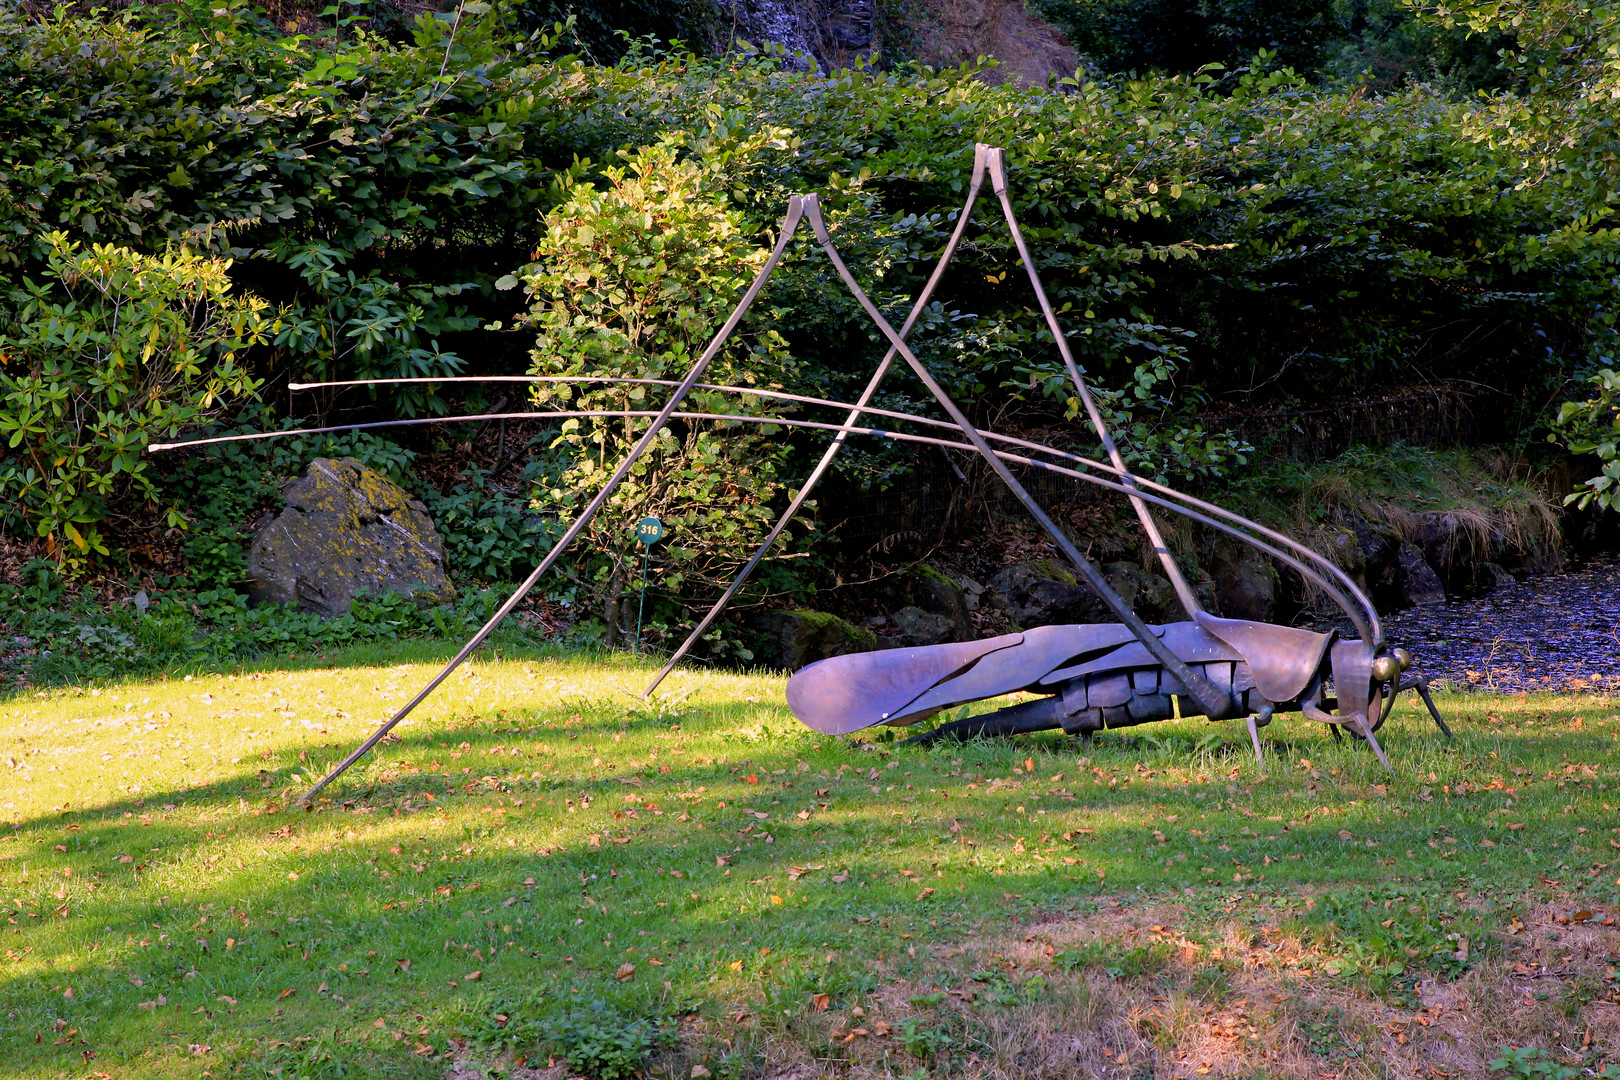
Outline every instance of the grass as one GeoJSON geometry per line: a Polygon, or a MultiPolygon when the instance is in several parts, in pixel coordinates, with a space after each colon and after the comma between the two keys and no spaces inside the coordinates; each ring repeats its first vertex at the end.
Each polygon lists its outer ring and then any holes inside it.
{"type": "Polygon", "coordinates": [[[513,654],[471,662],[309,815],[294,808],[298,795],[424,681],[440,658],[433,645],[361,649],[289,668],[62,689],[0,702],[0,1078],[631,1075],[876,1076],[1486,1075],[1504,1043],[1536,1046],[1577,1067],[1620,1064],[1620,931],[1613,927],[1620,859],[1620,721],[1610,698],[1441,697],[1459,738],[1451,747],[1406,703],[1382,735],[1396,772],[1296,718],[1271,725],[1266,769],[1255,766],[1242,727],[1185,720],[1082,743],[1051,737],[923,750],[818,737],[790,717],[779,676],[678,672],[650,704],[636,696],[653,666],[634,657],[513,654]]]}
{"type": "Polygon", "coordinates": [[[1239,505],[1251,506],[1258,518],[1308,540],[1315,535],[1320,550],[1337,551],[1333,544],[1321,545],[1350,516],[1384,525],[1408,541],[1417,538],[1419,513],[1447,514],[1454,522],[1447,559],[1456,553],[1478,562],[1512,553],[1536,556],[1558,549],[1562,542],[1560,515],[1545,483],[1514,456],[1493,450],[1438,450],[1399,444],[1375,448],[1357,447],[1327,462],[1308,464],[1286,460],[1241,481],[1239,505]]]}

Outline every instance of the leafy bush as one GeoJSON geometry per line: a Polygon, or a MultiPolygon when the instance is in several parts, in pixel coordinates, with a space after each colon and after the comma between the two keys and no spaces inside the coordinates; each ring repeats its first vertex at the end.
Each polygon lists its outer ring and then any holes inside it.
{"type": "MultiPolygon", "coordinates": [[[[26,528],[51,542],[63,535],[78,554],[108,554],[99,530],[112,498],[123,488],[136,498],[154,499],[159,491],[146,445],[210,418],[225,404],[257,389],[242,352],[264,341],[270,331],[261,299],[230,296],[229,261],[177,250],[155,257],[107,244],[84,251],[62,232],[48,235],[50,282],[27,279],[11,293],[12,320],[0,335],[0,433],[7,441],[0,455],[0,499],[7,504],[0,522],[10,529],[26,528]]],[[[166,518],[170,527],[184,523],[178,508],[170,506],[166,518]]]]}
{"type": "Polygon", "coordinates": [[[1563,402],[1554,422],[1555,432],[1549,435],[1549,441],[1562,441],[1573,454],[1594,454],[1602,466],[1599,475],[1583,481],[1581,488],[1567,497],[1565,503],[1577,503],[1583,510],[1595,502],[1605,509],[1620,509],[1620,403],[1620,373],[1606,367],[1592,377],[1595,395],[1583,401],[1563,402]]]}
{"type": "MultiPolygon", "coordinates": [[[[714,194],[724,175],[680,159],[674,137],[624,157],[625,166],[604,171],[604,187],[579,183],[547,218],[546,233],[522,279],[534,302],[527,322],[538,330],[532,373],[542,376],[577,375],[677,381],[694,365],[757,271],[765,254],[747,238],[741,218],[714,194]]],[[[609,645],[614,643],[621,599],[631,585],[640,552],[634,523],[649,514],[662,520],[667,528],[658,568],[660,585],[673,593],[698,582],[713,585],[748,554],[772,522],[769,504],[781,487],[776,474],[784,453],[773,426],[730,422],[671,422],[598,514],[581,542],[585,575],[601,589],[609,645]]],[[[651,421],[607,416],[564,420],[555,445],[568,451],[567,467],[535,501],[542,510],[571,517],[599,489],[651,421]]],[[[753,331],[737,335],[710,367],[705,382],[780,386],[794,374],[782,338],[755,317],[753,331]]],[[[669,391],[647,385],[540,383],[534,392],[539,404],[572,410],[647,411],[669,391]]],[[[770,407],[754,399],[701,390],[688,398],[692,411],[765,415],[770,407]]]]}
{"type": "MultiPolygon", "coordinates": [[[[1612,64],[1597,61],[1617,32],[1607,10],[1580,17],[1567,5],[1449,5],[1446,18],[1513,37],[1513,93],[1460,102],[1434,85],[1348,95],[1258,63],[1224,75],[1066,84],[1061,90],[983,85],[972,70],[794,73],[769,60],[743,63],[633,49],[614,67],[547,55],[559,39],[515,35],[503,13],[472,3],[418,21],[396,42],[352,24],[320,39],[280,35],[239,0],[210,5],[138,5],[95,19],[1,8],[0,264],[38,281],[48,277],[51,230],[158,258],[177,239],[234,261],[230,277],[279,312],[267,345],[239,356],[255,378],[512,374],[544,334],[537,370],[675,376],[768,244],[787,192],[818,190],[839,245],[878,304],[898,322],[953,225],[976,139],[1008,147],[1015,206],[1075,350],[1139,469],[1202,479],[1233,472],[1254,457],[1221,418],[1233,411],[1362,400],[1404,385],[1454,379],[1493,386],[1516,405],[1479,413],[1503,440],[1536,431],[1542,403],[1595,356],[1614,355],[1612,267],[1620,237],[1606,225],[1614,182],[1612,64]],[[596,276],[637,300],[633,314],[576,282],[596,276]],[[510,326],[527,298],[539,306],[528,332],[478,332],[475,324],[510,326]],[[532,298],[495,285],[527,261],[532,298]],[[634,320],[669,326],[665,337],[631,337],[634,320]],[[659,260],[679,280],[641,288],[659,260]]],[[[672,425],[670,437],[590,539],[585,573],[610,603],[628,587],[629,520],[649,508],[676,526],[659,585],[691,600],[723,578],[822,439],[807,434],[672,425]]],[[[911,336],[918,353],[953,394],[985,418],[1047,433],[1091,453],[1007,238],[989,208],[911,336]]],[[[854,397],[883,348],[817,252],[791,250],[744,341],[717,364],[715,375],[831,397],[854,397]]],[[[544,493],[547,511],[567,511],[640,428],[592,421],[562,433],[568,472],[544,493]]],[[[445,411],[442,386],[415,384],[310,397],[314,413],[336,421],[445,411]]],[[[857,440],[839,462],[846,505],[884,489],[924,460],[906,448],[857,440]]],[[[460,531],[474,573],[501,575],[514,538],[505,529],[460,531]]],[[[877,399],[883,407],[926,408],[915,384],[897,375],[877,399]]],[[[598,388],[576,401],[622,407],[661,399],[598,388]]],[[[229,572],[217,547],[197,550],[216,580],[229,572]]],[[[0,323],[15,325],[15,300],[0,297],[0,323]]]]}
{"type": "Polygon", "coordinates": [[[570,1065],[591,1080],[627,1080],[638,1075],[649,1055],[656,1049],[670,1044],[674,1034],[665,1023],[627,1014],[600,1000],[593,1000],[586,1007],[572,1010],[551,1022],[548,1033],[570,1065]]]}
{"type": "MultiPolygon", "coordinates": [[[[505,582],[523,576],[549,549],[563,529],[554,518],[539,516],[526,498],[505,491],[489,482],[489,470],[473,467],[459,474],[462,481],[443,494],[428,490],[423,497],[445,549],[447,566],[454,575],[505,582]]],[[[553,471],[549,461],[539,457],[525,466],[519,486],[521,493],[533,490],[553,471]]]]}

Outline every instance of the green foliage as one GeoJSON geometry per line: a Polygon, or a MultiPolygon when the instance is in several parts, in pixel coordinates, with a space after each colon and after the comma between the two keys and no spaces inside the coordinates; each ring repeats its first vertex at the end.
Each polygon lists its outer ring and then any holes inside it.
{"type": "MultiPolygon", "coordinates": [[[[323,37],[281,36],[234,0],[221,6],[135,7],[95,20],[1,10],[0,263],[35,281],[49,276],[53,231],[159,258],[177,241],[233,260],[231,280],[278,311],[267,342],[236,358],[255,379],[513,374],[539,336],[535,370],[671,378],[681,375],[762,257],[787,192],[818,190],[839,245],[878,304],[898,323],[954,223],[975,139],[1008,147],[1014,203],[1070,341],[1136,468],[1166,477],[1223,478],[1254,456],[1218,419],[1230,407],[1320,406],[1424,382],[1469,379],[1522,403],[1501,417],[1503,439],[1538,430],[1540,401],[1614,347],[1612,267],[1620,251],[1608,201],[1614,175],[1612,17],[1563,4],[1451,6],[1441,19],[1512,38],[1512,88],[1459,104],[1463,76],[1357,95],[1320,87],[1266,59],[1220,75],[1067,83],[1060,90],[983,85],[971,69],[791,73],[770,59],[741,63],[631,49],[614,67],[549,56],[561,39],[517,34],[510,10],[468,4],[420,19],[397,41],[353,21],[323,37]],[[534,321],[517,333],[508,328],[529,299],[534,321]]],[[[734,568],[821,438],[749,425],[675,424],[583,547],[582,577],[610,601],[633,589],[631,521],[650,510],[672,525],[657,571],[660,591],[691,602],[734,568]]],[[[1093,454],[1012,250],[990,207],[911,336],[918,354],[953,395],[989,416],[1065,434],[1074,450],[1093,454]]],[[[712,379],[854,398],[884,348],[816,251],[797,245],[712,379]]],[[[469,476],[444,498],[461,572],[499,580],[520,564],[527,486],[497,497],[488,529],[475,520],[477,482],[469,476]]],[[[542,474],[540,517],[575,508],[644,426],[597,417],[558,433],[561,462],[542,474]]],[[[449,408],[432,383],[309,398],[315,413],[386,418],[449,408]]],[[[881,491],[918,465],[906,448],[854,439],[838,468],[854,498],[881,491]]],[[[1201,8],[1236,43],[1282,48],[1282,22],[1315,20],[1310,8],[1235,4],[1201,8]]],[[[567,400],[591,409],[651,409],[663,390],[597,387],[567,400]]],[[[883,408],[930,408],[910,376],[896,372],[876,399],[883,408]]],[[[226,582],[230,552],[197,534],[191,542],[198,573],[226,582]]],[[[1349,5],[1333,19],[1395,25],[1396,8],[1349,5]]],[[[773,563],[761,591],[785,591],[808,561],[773,563]]],[[[693,409],[754,412],[765,404],[698,394],[693,409]]],[[[136,485],[120,481],[94,513],[121,513],[136,485]]],[[[0,322],[15,326],[19,299],[3,299],[0,322]]]]}
{"type": "MultiPolygon", "coordinates": [[[[473,467],[460,473],[461,482],[442,495],[428,489],[422,496],[445,549],[447,565],[455,576],[504,582],[525,576],[530,568],[550,547],[562,530],[555,518],[541,518],[525,499],[489,483],[489,470],[473,467]]],[[[544,457],[531,460],[524,470],[520,490],[526,492],[545,482],[552,466],[544,457]]]]}
{"type": "MultiPolygon", "coordinates": [[[[27,528],[52,543],[64,536],[76,554],[108,553],[99,531],[111,498],[123,488],[138,498],[152,499],[159,493],[146,445],[212,417],[224,403],[253,392],[258,385],[240,353],[263,341],[270,331],[260,300],[230,296],[229,261],[173,250],[158,258],[106,244],[85,251],[57,231],[48,237],[50,281],[25,280],[10,293],[12,320],[0,332],[0,437],[0,497],[7,505],[0,523],[27,528]]],[[[167,514],[170,527],[184,519],[172,505],[167,514]]]]}
{"type": "MultiPolygon", "coordinates": [[[[624,158],[625,166],[604,171],[604,188],[580,183],[547,218],[546,233],[522,279],[534,302],[528,323],[539,331],[532,371],[539,376],[584,375],[642,380],[678,380],[695,364],[759,268],[763,254],[747,237],[742,220],[712,190],[722,176],[679,157],[674,137],[624,158]]],[[[771,424],[677,422],[665,427],[582,537],[583,569],[614,605],[627,586],[640,553],[634,523],[649,514],[664,521],[667,539],[660,548],[658,583],[672,593],[702,582],[712,586],[747,555],[771,523],[770,501],[782,487],[775,476],[783,453],[771,424]]],[[[535,501],[542,510],[572,516],[602,485],[650,424],[645,418],[599,416],[564,420],[555,445],[568,450],[566,469],[535,501]]],[[[794,372],[780,335],[756,326],[720,352],[704,379],[718,383],[780,385],[794,372]]],[[[668,391],[642,384],[577,385],[542,382],[533,393],[540,405],[583,411],[646,411],[668,391]]],[[[764,414],[778,404],[699,390],[686,407],[696,412],[764,414]]],[[[607,615],[611,642],[616,612],[607,615]]]]}
{"type": "MultiPolygon", "coordinates": [[[[49,230],[68,228],[74,237],[158,252],[173,239],[237,257],[232,276],[282,311],[267,357],[295,378],[453,374],[463,362],[438,339],[474,330],[480,319],[456,300],[494,280],[485,246],[522,251],[552,174],[542,152],[566,102],[541,98],[565,74],[560,67],[524,65],[552,39],[500,40],[502,22],[481,3],[417,19],[411,42],[396,45],[356,24],[334,37],[281,36],[255,19],[246,3],[189,6],[186,10],[137,4],[107,18],[30,17],[11,5],[1,10],[0,125],[0,264],[34,273],[50,254],[49,230]]],[[[413,386],[387,397],[401,411],[421,411],[437,399],[413,386]]]]}
{"type": "Polygon", "coordinates": [[[1319,0],[1097,0],[1037,0],[1030,6],[1044,18],[1059,26],[1083,55],[1109,72],[1191,72],[1211,63],[1239,68],[1259,50],[1268,50],[1282,64],[1307,72],[1322,67],[1330,41],[1342,33],[1333,5],[1319,0]]]}
{"type": "Polygon", "coordinates": [[[554,1020],[548,1027],[549,1038],[557,1044],[570,1066],[591,1080],[627,1080],[639,1074],[647,1058],[654,1050],[671,1042],[673,1034],[666,1023],[628,1014],[597,999],[554,1020]]]}
{"type": "Polygon", "coordinates": [[[1478,34],[1428,18],[1399,0],[1032,0],[1031,8],[1063,30],[1091,67],[1107,73],[1148,72],[1193,73],[1210,64],[1218,79],[1229,81],[1256,62],[1291,68],[1315,80],[1340,84],[1363,81],[1371,88],[1387,92],[1413,81],[1429,82],[1453,94],[1500,88],[1510,80],[1496,57],[1510,38],[1501,32],[1478,34]]]}
{"type": "Polygon", "coordinates": [[[1505,1074],[1505,1080],[1575,1080],[1580,1077],[1594,1076],[1601,1080],[1620,1080],[1620,1065],[1607,1065],[1599,1072],[1594,1073],[1578,1068],[1563,1065],[1551,1054],[1535,1046],[1516,1047],[1503,1046],[1499,1057],[1489,1062],[1488,1067],[1495,1073],[1505,1074]]]}
{"type": "Polygon", "coordinates": [[[1125,948],[1101,940],[1060,950],[1050,958],[1055,969],[1062,971],[1073,971],[1088,967],[1099,967],[1111,978],[1137,978],[1154,975],[1164,970],[1171,960],[1172,952],[1170,947],[1161,943],[1125,948]]]}
{"type": "Polygon", "coordinates": [[[505,9],[524,25],[548,29],[558,23],[565,23],[565,42],[596,63],[612,63],[645,42],[684,40],[700,47],[713,31],[718,8],[701,0],[594,0],[584,4],[566,0],[518,0],[505,9]]]}
{"type": "Polygon", "coordinates": [[[1583,510],[1594,503],[1606,509],[1620,509],[1620,403],[1620,373],[1606,367],[1591,378],[1596,394],[1584,401],[1563,403],[1554,421],[1555,432],[1549,435],[1549,441],[1561,441],[1574,454],[1594,454],[1602,466],[1600,474],[1584,481],[1580,489],[1566,497],[1565,504],[1577,503],[1583,510]]]}
{"type": "Polygon", "coordinates": [[[959,1040],[950,1027],[933,1018],[913,1016],[906,1016],[901,1018],[896,1026],[895,1037],[906,1052],[922,1060],[932,1062],[953,1047],[959,1040]]]}

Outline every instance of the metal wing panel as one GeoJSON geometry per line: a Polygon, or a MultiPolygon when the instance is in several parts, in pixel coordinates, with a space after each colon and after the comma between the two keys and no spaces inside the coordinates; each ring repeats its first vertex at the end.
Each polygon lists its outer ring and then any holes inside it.
{"type": "MultiPolygon", "coordinates": [[[[1242,660],[1243,656],[1231,646],[1191,622],[1177,622],[1153,628],[1179,658],[1190,664],[1242,660]]],[[[1041,679],[1042,685],[1054,685],[1092,673],[1158,666],[1156,659],[1135,638],[1129,638],[1120,648],[1104,656],[1052,671],[1041,679]]],[[[1177,693],[1187,693],[1184,688],[1177,693]]]]}
{"type": "Polygon", "coordinates": [[[1250,668],[1256,686],[1265,697],[1274,702],[1296,701],[1320,666],[1335,635],[1246,620],[1222,619],[1201,612],[1196,615],[1198,625],[1237,651],[1250,668]]]}
{"type": "Polygon", "coordinates": [[[1113,649],[1135,638],[1129,628],[1119,624],[1084,624],[1040,627],[1024,632],[1021,646],[986,657],[963,675],[937,685],[904,707],[902,715],[929,711],[1001,695],[1040,685],[1053,668],[1077,657],[1103,649],[1113,649]]]}
{"type": "Polygon", "coordinates": [[[790,678],[786,690],[787,704],[798,719],[812,729],[827,734],[845,734],[875,725],[897,715],[921,693],[985,657],[1023,642],[1025,635],[1013,634],[980,641],[858,653],[834,657],[808,665],[790,678]]]}

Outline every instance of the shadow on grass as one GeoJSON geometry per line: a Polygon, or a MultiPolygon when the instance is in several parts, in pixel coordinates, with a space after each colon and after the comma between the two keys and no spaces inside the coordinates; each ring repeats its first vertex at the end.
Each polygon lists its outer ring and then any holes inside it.
{"type": "MultiPolygon", "coordinates": [[[[1096,905],[1103,897],[1159,897],[1217,908],[1238,896],[1287,901],[1337,888],[1526,889],[1568,865],[1570,850],[1545,831],[1509,832],[1486,815],[1507,797],[1503,762],[1531,761],[1551,770],[1562,751],[1614,749],[1607,739],[1469,731],[1449,750],[1407,715],[1386,742],[1398,768],[1390,778],[1363,748],[1292,739],[1267,742],[1269,780],[1254,772],[1246,738],[1207,743],[1208,726],[1173,725],[1160,740],[1100,738],[1088,747],[1053,737],[890,752],[807,736],[720,744],[721,759],[654,767],[592,763],[616,732],[642,743],[611,752],[640,756],[670,725],[610,717],[538,719],[518,712],[401,735],[308,815],[288,806],[320,761],[297,762],[293,746],[271,754],[275,767],[20,822],[13,845],[37,848],[18,883],[17,959],[0,972],[4,1043],[17,1049],[21,1068],[91,1064],[84,1052],[153,1057],[150,1075],[191,1071],[198,1060],[263,1069],[253,1052],[304,1055],[313,1046],[390,1075],[434,1075],[426,1059],[483,1022],[490,995],[509,995],[538,1009],[606,993],[650,1013],[677,1001],[750,999],[784,965],[817,966],[826,955],[897,978],[927,978],[930,953],[907,954],[901,941],[943,943],[1096,905]],[[537,739],[565,751],[512,762],[510,751],[537,739]],[[474,771],[443,776],[452,748],[481,763],[474,771]],[[571,730],[596,744],[569,746],[571,730]]],[[[1597,826],[1599,795],[1550,783],[1515,793],[1515,815],[1597,826]]],[[[754,704],[693,706],[679,724],[697,732],[773,726],[754,704]]]]}

